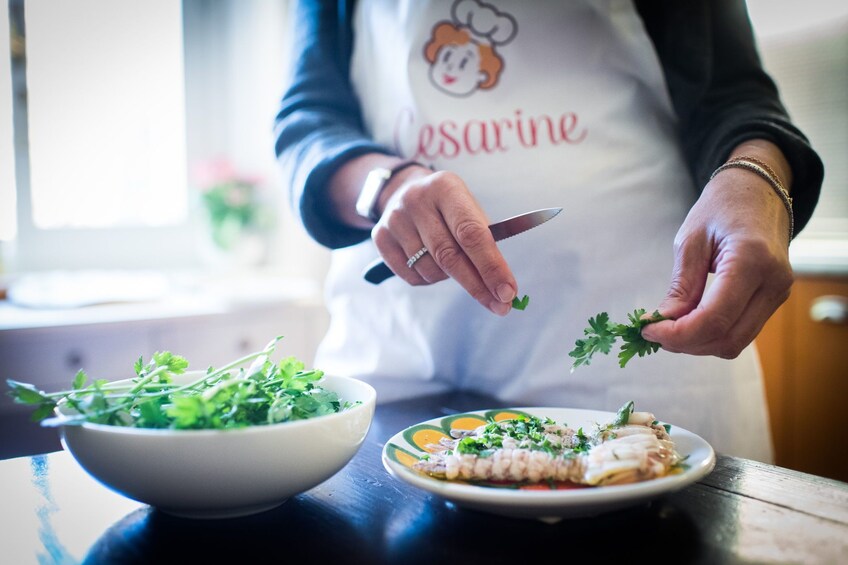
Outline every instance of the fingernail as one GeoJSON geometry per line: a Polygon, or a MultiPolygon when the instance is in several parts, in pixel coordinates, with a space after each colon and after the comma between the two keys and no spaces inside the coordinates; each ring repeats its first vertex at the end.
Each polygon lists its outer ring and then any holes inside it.
{"type": "Polygon", "coordinates": [[[516,291],[512,287],[512,286],[506,283],[503,283],[497,287],[496,292],[499,299],[504,303],[511,303],[516,296],[516,291]]]}

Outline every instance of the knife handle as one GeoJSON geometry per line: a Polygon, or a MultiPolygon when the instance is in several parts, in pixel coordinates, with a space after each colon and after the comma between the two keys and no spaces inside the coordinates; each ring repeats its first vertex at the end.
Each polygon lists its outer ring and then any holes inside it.
{"type": "Polygon", "coordinates": [[[373,284],[378,284],[395,275],[395,274],[381,259],[377,259],[371,262],[362,274],[365,280],[373,284]]]}

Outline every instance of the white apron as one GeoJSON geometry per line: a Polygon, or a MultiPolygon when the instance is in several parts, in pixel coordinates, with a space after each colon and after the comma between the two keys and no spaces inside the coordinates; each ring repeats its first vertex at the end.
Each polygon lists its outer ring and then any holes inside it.
{"type": "Polygon", "coordinates": [[[333,252],[326,290],[331,326],[316,355],[316,365],[328,373],[362,378],[376,386],[380,402],[455,388],[488,392],[515,405],[536,405],[615,410],[629,400],[663,420],[700,434],[721,452],[766,461],[773,459],[762,380],[753,346],[734,361],[660,352],[619,367],[614,352],[572,372],[570,352],[591,317],[603,310],[620,323],[636,308],[652,309],[662,300],[671,278],[673,238],[694,200],[694,191],[675,137],[675,118],[655,51],[630,1],[486,1],[360,0],[356,11],[351,76],[362,105],[366,126],[375,139],[403,155],[461,175],[492,221],[542,207],[562,206],[565,211],[548,223],[498,244],[518,280],[519,295],[529,294],[529,307],[501,318],[484,309],[452,280],[425,287],[411,287],[396,277],[376,286],[362,280],[363,267],[379,255],[371,241],[333,252]]]}

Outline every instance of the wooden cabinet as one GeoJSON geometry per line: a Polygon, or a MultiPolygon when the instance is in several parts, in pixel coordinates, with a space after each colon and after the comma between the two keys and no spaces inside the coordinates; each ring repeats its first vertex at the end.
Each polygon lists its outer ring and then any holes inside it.
{"type": "Polygon", "coordinates": [[[766,389],[775,444],[776,463],[781,466],[848,482],[848,436],[845,432],[845,422],[848,415],[848,319],[838,320],[840,309],[848,306],[848,277],[840,277],[796,275],[796,281],[789,299],[769,321],[757,339],[765,375],[766,389]],[[816,316],[830,319],[815,320],[816,316]]]}

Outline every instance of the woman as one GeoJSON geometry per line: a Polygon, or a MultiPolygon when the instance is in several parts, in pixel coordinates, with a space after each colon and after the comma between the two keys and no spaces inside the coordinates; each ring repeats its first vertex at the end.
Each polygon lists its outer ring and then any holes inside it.
{"type": "Polygon", "coordinates": [[[316,355],[316,365],[329,372],[362,378],[374,384],[382,401],[458,388],[485,391],[514,404],[562,406],[614,410],[628,400],[668,421],[699,434],[724,453],[771,461],[772,452],[760,370],[752,341],[770,315],[787,298],[792,279],[787,250],[789,239],[806,224],[816,203],[823,173],[821,161],[786,115],[772,81],[762,72],[743,1],[686,3],[609,1],[545,2],[458,0],[451,2],[364,0],[353,2],[300,2],[297,13],[295,74],[277,119],[277,155],[290,176],[293,203],[310,235],[334,250],[326,290],[331,326],[316,355]],[[633,361],[622,370],[613,359],[600,358],[570,374],[569,351],[591,317],[604,310],[617,322],[637,308],[656,308],[670,320],[647,325],[642,334],[665,350],[633,361]],[[496,245],[485,225],[532,209],[563,206],[559,218],[496,245]],[[377,286],[361,280],[364,267],[381,257],[398,276],[377,286]],[[527,310],[506,315],[519,291],[532,297],[527,310]]]}

